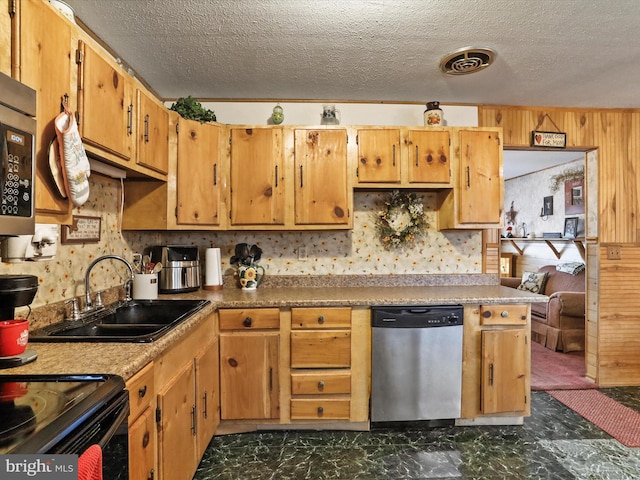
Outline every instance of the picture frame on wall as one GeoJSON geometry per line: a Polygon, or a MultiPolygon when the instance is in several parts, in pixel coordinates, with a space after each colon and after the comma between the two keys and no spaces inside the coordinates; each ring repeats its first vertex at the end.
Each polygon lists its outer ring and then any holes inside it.
{"type": "Polygon", "coordinates": [[[546,216],[553,215],[553,203],[554,197],[552,196],[545,196],[543,200],[543,207],[542,216],[546,216]]]}
{"type": "Polygon", "coordinates": [[[585,212],[584,183],[583,177],[565,181],[565,214],[579,214],[585,212]]]}
{"type": "Polygon", "coordinates": [[[564,227],[564,235],[563,233],[564,238],[568,238],[573,239],[577,238],[578,230],[578,217],[566,217],[564,227]]]}

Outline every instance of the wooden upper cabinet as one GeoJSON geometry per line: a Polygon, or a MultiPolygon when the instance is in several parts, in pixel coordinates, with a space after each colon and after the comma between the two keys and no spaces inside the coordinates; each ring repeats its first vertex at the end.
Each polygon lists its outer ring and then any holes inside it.
{"type": "Polygon", "coordinates": [[[70,24],[60,17],[48,3],[32,1],[16,4],[20,8],[19,43],[20,58],[27,61],[21,62],[19,80],[37,91],[36,117],[37,125],[35,153],[36,157],[36,170],[35,205],[37,218],[49,222],[70,223],[71,202],[59,193],[52,179],[49,164],[49,145],[55,137],[54,119],[61,111],[61,101],[67,96],[69,108],[74,110],[76,102],[75,88],[71,85],[71,71],[72,33],[70,24]],[[44,219],[40,218],[43,213],[47,215],[44,219]],[[56,220],[52,219],[51,214],[56,215],[56,220]]]}
{"type": "Polygon", "coordinates": [[[357,183],[400,183],[401,179],[400,144],[400,131],[396,129],[358,129],[357,134],[358,153],[357,166],[357,183]]]}
{"type": "Polygon", "coordinates": [[[419,183],[440,183],[447,184],[451,182],[450,134],[449,131],[408,130],[405,142],[407,149],[408,160],[407,165],[408,183],[414,184],[419,183]]]}
{"type": "Polygon", "coordinates": [[[142,91],[137,89],[137,164],[147,167],[164,174],[168,173],[168,137],[169,115],[168,111],[161,102],[149,96],[142,91]]]}
{"type": "Polygon", "coordinates": [[[0,16],[0,71],[8,76],[12,76],[11,68],[12,58],[11,51],[12,19],[16,16],[8,14],[11,10],[10,5],[14,5],[17,3],[12,0],[0,0],[0,11],[3,12],[0,16]]]}
{"type": "Polygon", "coordinates": [[[460,137],[460,179],[459,190],[460,196],[459,219],[460,223],[500,224],[503,207],[502,150],[497,132],[477,130],[460,130],[460,137]]]}
{"type": "Polygon", "coordinates": [[[350,223],[351,206],[350,197],[351,188],[348,183],[347,142],[347,133],[345,129],[327,130],[296,129],[294,133],[295,141],[295,225],[332,225],[337,224],[346,225],[350,223]]]}
{"type": "Polygon", "coordinates": [[[134,108],[132,94],[132,81],[127,78],[121,68],[109,62],[85,42],[79,40],[79,77],[78,100],[80,116],[79,126],[83,141],[90,147],[95,147],[116,156],[122,162],[126,163],[132,156],[134,132],[134,108]]]}
{"type": "Polygon", "coordinates": [[[425,186],[446,187],[451,185],[451,149],[450,132],[444,128],[397,128],[393,129],[381,127],[379,128],[357,129],[358,156],[357,161],[357,184],[374,188],[425,186]]]}
{"type": "Polygon", "coordinates": [[[220,225],[222,183],[221,178],[221,169],[219,160],[221,128],[218,124],[211,124],[180,118],[178,122],[178,133],[176,186],[177,204],[177,224],[200,225],[220,225]]]}
{"type": "Polygon", "coordinates": [[[452,188],[441,190],[438,194],[438,226],[439,230],[460,229],[482,229],[502,226],[504,187],[502,164],[503,156],[500,136],[501,128],[493,128],[469,128],[457,129],[452,133],[455,156],[453,164],[454,178],[452,188]]]}
{"type": "Polygon", "coordinates": [[[283,154],[283,137],[282,128],[230,128],[230,159],[231,211],[230,220],[231,226],[272,225],[284,225],[285,219],[284,202],[285,196],[283,154]]]}

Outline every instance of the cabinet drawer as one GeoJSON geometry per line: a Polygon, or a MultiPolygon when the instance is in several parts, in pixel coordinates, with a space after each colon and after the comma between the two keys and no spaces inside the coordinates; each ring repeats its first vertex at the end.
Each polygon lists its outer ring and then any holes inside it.
{"type": "Polygon", "coordinates": [[[132,420],[137,418],[147,407],[155,396],[154,385],[154,374],[153,361],[147,365],[135,375],[126,383],[126,387],[129,393],[130,411],[129,416],[132,420]]]}
{"type": "Polygon", "coordinates": [[[509,305],[484,305],[480,307],[480,325],[523,325],[527,323],[527,314],[529,306],[527,304],[509,305]]]}
{"type": "Polygon", "coordinates": [[[322,419],[328,420],[337,419],[343,420],[350,418],[350,399],[329,399],[325,398],[311,399],[306,398],[304,399],[291,399],[291,420],[322,419]]]}
{"type": "Polygon", "coordinates": [[[280,312],[278,308],[265,308],[263,309],[221,309],[219,312],[219,326],[220,330],[237,330],[260,329],[277,329],[280,325],[280,312]]]}
{"type": "Polygon", "coordinates": [[[307,329],[311,328],[315,329],[328,328],[351,328],[351,308],[292,308],[292,329],[307,329]]]}
{"type": "Polygon", "coordinates": [[[307,372],[291,372],[291,394],[296,395],[323,394],[349,394],[351,391],[351,373],[348,371],[331,371],[328,370],[319,372],[315,371],[311,373],[307,372]]]}
{"type": "Polygon", "coordinates": [[[327,331],[295,331],[291,332],[291,368],[315,368],[350,367],[351,363],[351,331],[325,330],[327,331]]]}

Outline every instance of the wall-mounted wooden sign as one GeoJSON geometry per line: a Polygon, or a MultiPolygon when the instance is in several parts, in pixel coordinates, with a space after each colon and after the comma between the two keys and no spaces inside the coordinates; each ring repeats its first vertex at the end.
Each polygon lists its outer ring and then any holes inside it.
{"type": "Polygon", "coordinates": [[[97,243],[100,241],[101,227],[101,217],[85,216],[80,216],[74,215],[72,218],[72,225],[63,225],[61,231],[61,244],[67,244],[97,243]]]}
{"type": "Polygon", "coordinates": [[[531,146],[538,147],[566,148],[566,133],[562,132],[556,132],[536,131],[532,131],[531,146]]]}

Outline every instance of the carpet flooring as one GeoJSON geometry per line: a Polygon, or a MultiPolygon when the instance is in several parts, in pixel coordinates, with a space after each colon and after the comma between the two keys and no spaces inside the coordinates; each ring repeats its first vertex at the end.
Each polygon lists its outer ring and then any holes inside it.
{"type": "Polygon", "coordinates": [[[547,393],[613,437],[627,447],[640,447],[640,414],[596,390],[554,390],[547,393]]]}
{"type": "Polygon", "coordinates": [[[584,352],[580,352],[562,353],[553,351],[535,342],[531,342],[531,390],[548,390],[597,389],[597,385],[585,377],[586,370],[584,362],[584,352]]]}

